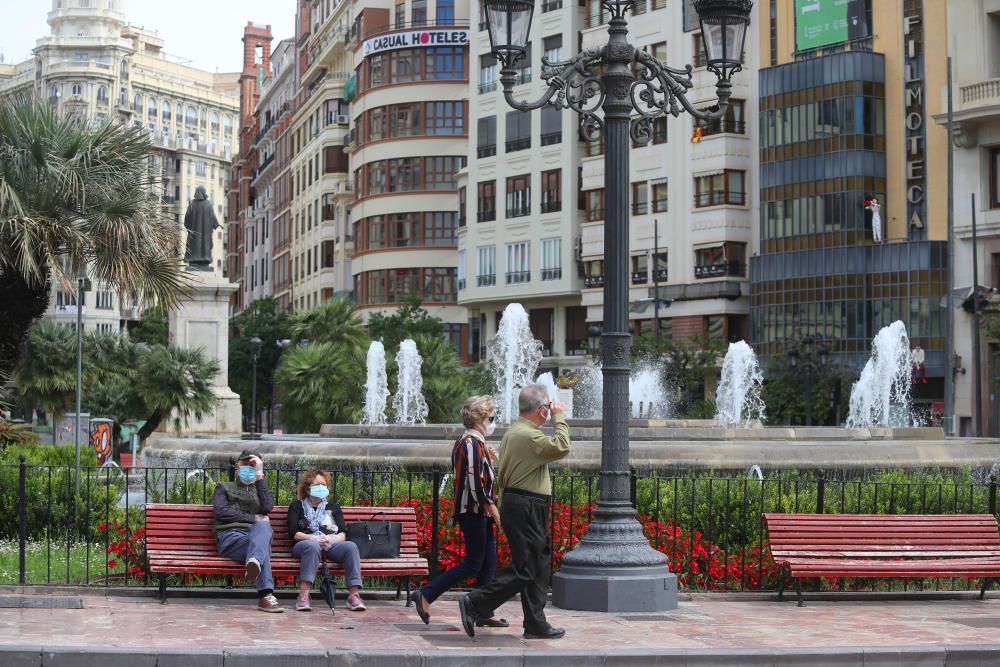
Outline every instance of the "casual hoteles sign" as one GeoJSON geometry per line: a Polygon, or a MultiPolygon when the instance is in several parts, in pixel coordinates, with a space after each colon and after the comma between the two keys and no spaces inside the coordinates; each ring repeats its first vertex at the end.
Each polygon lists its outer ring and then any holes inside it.
{"type": "Polygon", "coordinates": [[[409,48],[418,48],[442,46],[466,46],[469,42],[469,31],[465,29],[430,29],[399,32],[371,38],[363,43],[363,53],[365,57],[386,51],[409,48]]]}

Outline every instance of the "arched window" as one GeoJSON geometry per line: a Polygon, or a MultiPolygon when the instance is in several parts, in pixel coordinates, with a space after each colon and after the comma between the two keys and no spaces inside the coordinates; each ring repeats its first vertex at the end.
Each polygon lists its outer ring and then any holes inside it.
{"type": "Polygon", "coordinates": [[[195,126],[197,123],[197,113],[196,109],[192,106],[188,106],[186,111],[185,124],[189,126],[195,126]]]}
{"type": "Polygon", "coordinates": [[[73,83],[71,90],[72,95],[77,96],[81,96],[83,92],[83,85],[80,83],[73,83]]]}
{"type": "Polygon", "coordinates": [[[60,89],[58,85],[53,85],[50,89],[50,97],[55,98],[59,98],[60,96],[60,89]]]}
{"type": "Polygon", "coordinates": [[[121,77],[127,79],[129,75],[128,63],[125,59],[121,61],[120,69],[121,77]]]}
{"type": "Polygon", "coordinates": [[[179,124],[182,120],[184,116],[183,115],[183,109],[181,104],[177,103],[175,107],[175,122],[179,124]]]}
{"type": "Polygon", "coordinates": [[[162,121],[169,121],[171,117],[171,106],[168,100],[164,100],[162,103],[162,121]]]}
{"type": "Polygon", "coordinates": [[[158,107],[156,98],[150,98],[148,101],[147,111],[147,115],[149,120],[156,120],[158,107]]]}
{"type": "Polygon", "coordinates": [[[106,86],[102,85],[98,87],[97,94],[97,99],[98,103],[107,104],[108,100],[108,91],[106,86]]]}
{"type": "Polygon", "coordinates": [[[218,134],[220,127],[220,118],[218,112],[213,112],[211,116],[211,130],[213,134],[218,134]]]}
{"type": "Polygon", "coordinates": [[[134,98],[134,104],[133,109],[136,111],[141,113],[143,106],[143,99],[141,94],[136,94],[134,98]]]}
{"type": "Polygon", "coordinates": [[[207,128],[207,114],[206,110],[202,109],[200,111],[200,125],[203,130],[207,128]]]}
{"type": "Polygon", "coordinates": [[[224,131],[227,135],[231,133],[233,129],[233,121],[232,116],[228,115],[224,115],[224,131]]]}

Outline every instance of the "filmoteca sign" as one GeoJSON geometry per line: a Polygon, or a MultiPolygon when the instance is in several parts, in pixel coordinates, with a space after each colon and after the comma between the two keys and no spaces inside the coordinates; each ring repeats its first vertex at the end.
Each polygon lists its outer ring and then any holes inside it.
{"type": "Polygon", "coordinates": [[[443,46],[467,46],[469,42],[469,29],[429,29],[400,32],[371,38],[363,43],[363,53],[365,57],[386,51],[409,48],[421,48],[443,46]]]}

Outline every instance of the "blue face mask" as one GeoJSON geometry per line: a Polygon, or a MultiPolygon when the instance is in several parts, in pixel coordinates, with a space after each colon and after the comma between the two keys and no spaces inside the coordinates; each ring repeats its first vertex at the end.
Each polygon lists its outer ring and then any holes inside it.
{"type": "Polygon", "coordinates": [[[314,485],[310,487],[310,495],[315,498],[322,499],[326,498],[329,494],[329,488],[325,485],[314,485]]]}
{"type": "Polygon", "coordinates": [[[255,481],[256,477],[256,471],[254,466],[240,466],[238,473],[240,481],[246,484],[249,484],[255,481]]]}

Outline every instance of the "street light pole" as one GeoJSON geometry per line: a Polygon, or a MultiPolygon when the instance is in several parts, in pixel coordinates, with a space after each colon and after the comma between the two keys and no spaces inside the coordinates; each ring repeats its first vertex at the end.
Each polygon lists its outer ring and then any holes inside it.
{"type": "Polygon", "coordinates": [[[257,438],[257,406],[256,402],[257,396],[257,363],[259,354],[262,347],[262,340],[258,337],[254,336],[249,341],[252,363],[252,411],[250,423],[251,432],[249,437],[253,438],[257,438]]]}
{"type": "Polygon", "coordinates": [[[731,93],[730,75],[740,70],[744,39],[752,5],[751,0],[695,0],[710,71],[717,75],[718,108],[712,112],[697,110],[685,95],[693,87],[692,68],[673,69],[629,43],[626,13],[634,9],[635,0],[601,0],[601,8],[610,16],[607,45],[586,49],[568,61],[551,62],[544,58],[541,77],[548,89],[534,102],[517,101],[512,93],[518,78],[514,65],[525,56],[534,7],[533,0],[484,0],[492,50],[501,66],[500,77],[505,99],[514,110],[529,111],[550,104],[558,109],[570,108],[581,116],[581,136],[590,141],[603,136],[605,143],[605,242],[604,325],[601,339],[603,384],[602,445],[599,500],[585,538],[563,558],[561,571],[553,576],[553,601],[557,606],[570,609],[604,611],[654,611],[677,607],[676,578],[668,569],[666,556],[650,546],[631,503],[628,388],[631,336],[628,331],[628,214],[630,141],[643,146],[652,139],[652,120],[664,114],[679,115],[682,108],[700,120],[715,120],[724,116],[731,93]]]}
{"type": "Polygon", "coordinates": [[[654,321],[653,325],[654,337],[658,353],[659,353],[660,333],[659,302],[660,304],[659,289],[659,282],[657,265],[659,252],[658,247],[658,218],[654,218],[654,249],[653,264],[654,302],[654,321]]]}
{"type": "Polygon", "coordinates": [[[81,268],[77,278],[77,290],[76,297],[77,303],[76,336],[77,349],[76,356],[75,415],[74,438],[75,460],[75,484],[76,496],[80,495],[80,433],[82,390],[82,312],[86,283],[85,263],[81,268]]]}

